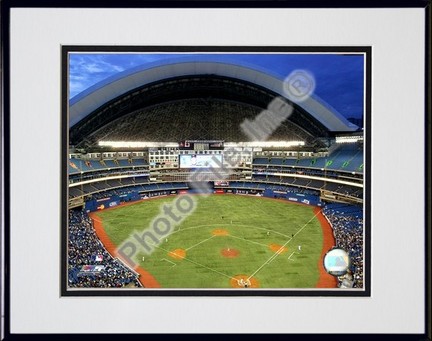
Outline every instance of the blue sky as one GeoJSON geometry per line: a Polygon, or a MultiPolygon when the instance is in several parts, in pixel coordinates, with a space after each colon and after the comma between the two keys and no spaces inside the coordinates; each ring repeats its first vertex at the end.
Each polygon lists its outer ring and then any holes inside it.
{"type": "MultiPolygon", "coordinates": [[[[334,108],[347,118],[351,117],[362,118],[363,113],[364,79],[364,57],[360,55],[314,54],[216,54],[219,61],[226,62],[234,62],[239,64],[256,65],[284,78],[292,71],[298,69],[304,69],[314,75],[316,84],[315,94],[334,108]]],[[[132,68],[151,62],[186,55],[172,54],[93,54],[75,53],[70,55],[70,99],[93,85],[114,75],[132,68]]],[[[194,54],[199,61],[199,54],[194,54]]]]}

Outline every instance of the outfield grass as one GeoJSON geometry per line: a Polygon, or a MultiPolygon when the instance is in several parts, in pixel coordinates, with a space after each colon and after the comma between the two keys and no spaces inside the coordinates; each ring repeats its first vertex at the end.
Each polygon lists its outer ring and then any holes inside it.
{"type": "MultiPolygon", "coordinates": [[[[237,275],[251,276],[258,281],[260,288],[314,288],[319,278],[319,264],[323,241],[322,229],[318,220],[314,215],[312,207],[294,204],[289,202],[256,197],[233,195],[213,195],[208,197],[198,197],[198,204],[194,213],[185,219],[168,238],[168,243],[164,238],[151,255],[139,254],[140,266],[152,274],[163,288],[230,288],[230,279],[237,275]],[[275,256],[275,252],[268,246],[271,244],[286,245],[287,250],[275,256]],[[239,251],[238,257],[228,258],[222,255],[221,250],[239,251]],[[187,253],[184,259],[173,257],[172,250],[183,249],[187,253]],[[215,229],[223,229],[229,233],[225,236],[213,235],[215,229]]],[[[162,199],[147,200],[129,206],[98,212],[106,232],[114,244],[119,245],[129,237],[133,231],[144,231],[159,213],[161,204],[172,202],[176,197],[166,197],[162,199]]]]}

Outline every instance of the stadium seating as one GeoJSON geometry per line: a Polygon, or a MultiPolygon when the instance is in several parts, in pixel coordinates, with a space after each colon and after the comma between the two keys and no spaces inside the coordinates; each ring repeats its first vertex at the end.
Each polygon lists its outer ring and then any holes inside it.
{"type": "Polygon", "coordinates": [[[262,158],[258,157],[253,160],[253,164],[260,165],[265,165],[269,163],[269,159],[267,158],[262,158]]]}
{"type": "Polygon", "coordinates": [[[136,184],[136,181],[135,183],[134,178],[124,178],[120,179],[121,186],[132,185],[136,184]]]}
{"type": "Polygon", "coordinates": [[[316,161],[315,160],[315,159],[308,158],[306,159],[299,159],[297,163],[296,164],[297,167],[310,167],[312,166],[312,162],[316,161]]]}
{"type": "Polygon", "coordinates": [[[69,160],[69,164],[68,168],[69,174],[79,173],[80,171],[80,170],[77,165],[73,160],[69,160]]]}
{"type": "Polygon", "coordinates": [[[133,160],[132,164],[135,166],[148,165],[148,163],[143,159],[133,159],[132,162],[133,160]]]}
{"type": "Polygon", "coordinates": [[[129,161],[125,159],[121,159],[117,160],[119,168],[120,167],[129,167],[131,166],[131,162],[130,164],[129,161]]]}
{"type": "Polygon", "coordinates": [[[82,196],[83,194],[83,193],[80,188],[76,187],[70,187],[69,190],[69,197],[75,197],[82,196]]]}
{"type": "Polygon", "coordinates": [[[132,272],[121,263],[113,258],[105,249],[95,233],[91,220],[84,211],[76,210],[69,210],[68,239],[68,283],[71,288],[85,287],[123,287],[127,286],[136,287],[141,287],[136,274],[132,272]],[[87,273],[82,271],[83,267],[90,267],[96,265],[104,267],[101,271],[87,273]]]}
{"type": "Polygon", "coordinates": [[[295,166],[297,162],[297,159],[293,158],[289,158],[285,159],[284,165],[289,166],[295,166]]]}
{"type": "Polygon", "coordinates": [[[135,177],[135,180],[134,180],[136,184],[140,184],[147,183],[149,182],[149,178],[147,177],[135,177]]]}
{"type": "Polygon", "coordinates": [[[270,159],[262,157],[256,157],[253,161],[253,165],[270,165],[268,166],[276,165],[300,167],[321,169],[342,171],[351,172],[363,172],[363,148],[356,144],[341,144],[339,145],[335,145],[336,147],[328,157],[311,157],[291,158],[271,157],[270,159]]]}
{"type": "Polygon", "coordinates": [[[291,182],[291,184],[301,186],[307,186],[310,181],[309,179],[299,178],[294,178],[293,182],[291,182]]]}
{"type": "Polygon", "coordinates": [[[271,158],[269,164],[274,165],[282,165],[284,160],[285,159],[277,158],[271,158]]]}
{"type": "Polygon", "coordinates": [[[105,168],[112,168],[119,167],[119,165],[113,160],[104,160],[105,166],[105,168]]]}
{"type": "MultiPolygon", "coordinates": [[[[354,287],[363,288],[363,211],[361,206],[356,206],[340,203],[330,203],[323,208],[323,212],[329,221],[333,229],[337,247],[341,247],[349,253],[351,261],[351,265],[350,269],[352,273],[354,281],[354,287]]],[[[339,284],[341,283],[339,279],[339,284]]]]}
{"type": "Polygon", "coordinates": [[[103,170],[113,169],[130,168],[138,166],[148,166],[148,163],[143,159],[135,159],[129,160],[125,159],[115,160],[110,159],[98,160],[89,160],[73,159],[69,159],[69,166],[68,168],[69,174],[77,174],[83,172],[91,172],[103,170]]]}

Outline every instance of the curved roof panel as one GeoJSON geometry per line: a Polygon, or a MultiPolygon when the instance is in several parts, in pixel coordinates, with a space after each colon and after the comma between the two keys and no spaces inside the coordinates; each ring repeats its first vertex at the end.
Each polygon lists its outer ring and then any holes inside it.
{"type": "MultiPolygon", "coordinates": [[[[245,64],[239,65],[234,63],[220,62],[213,56],[200,55],[199,61],[193,56],[180,57],[162,60],[152,63],[148,63],[125,71],[98,83],[74,97],[70,100],[69,121],[71,127],[104,104],[137,88],[166,79],[185,76],[202,75],[216,75],[240,80],[258,85],[282,96],[286,97],[283,90],[284,78],[268,70],[252,65],[245,64]]],[[[359,128],[347,120],[333,108],[313,93],[308,99],[297,104],[320,122],[330,131],[354,131],[359,128]]]]}

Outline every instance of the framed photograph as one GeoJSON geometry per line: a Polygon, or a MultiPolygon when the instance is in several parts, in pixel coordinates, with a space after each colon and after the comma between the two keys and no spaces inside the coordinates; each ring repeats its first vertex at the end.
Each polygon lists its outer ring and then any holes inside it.
{"type": "Polygon", "coordinates": [[[355,8],[343,8],[323,2],[322,8],[306,8],[283,2],[236,2],[230,6],[220,1],[182,4],[124,3],[91,8],[80,4],[30,7],[6,2],[2,7],[4,79],[3,106],[3,163],[2,286],[3,336],[12,340],[17,334],[100,333],[256,333],[319,334],[344,339],[349,334],[378,334],[430,341],[430,213],[426,208],[430,202],[430,67],[429,62],[430,6],[424,2],[375,8],[360,2],[355,8]]]}
{"type": "Polygon", "coordinates": [[[368,151],[370,112],[370,83],[371,49],[366,47],[310,47],[306,48],[292,47],[86,47],[64,46],[63,51],[63,116],[64,192],[62,253],[64,266],[62,281],[64,295],[189,295],[246,296],[251,295],[358,296],[369,295],[370,223],[364,219],[370,207],[365,183],[370,165],[368,151]],[[317,94],[324,93],[334,100],[342,90],[346,94],[331,104],[317,94]],[[334,106],[350,108],[342,115],[334,106]],[[102,82],[95,80],[100,74],[104,74],[102,82]]]}

